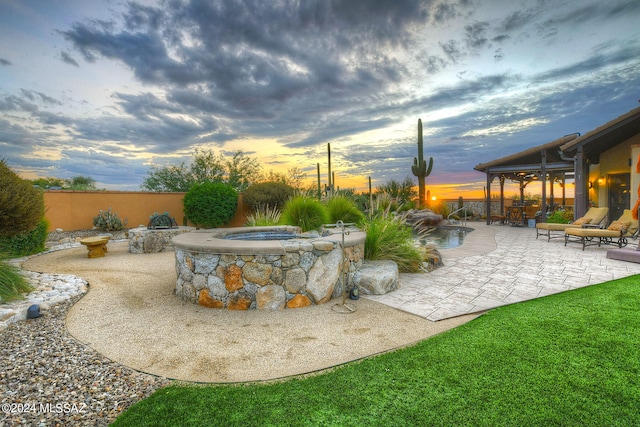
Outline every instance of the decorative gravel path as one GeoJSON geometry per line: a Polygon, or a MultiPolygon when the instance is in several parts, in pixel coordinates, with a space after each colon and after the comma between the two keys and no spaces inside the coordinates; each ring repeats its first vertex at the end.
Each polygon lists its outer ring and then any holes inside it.
{"type": "Polygon", "coordinates": [[[80,343],[68,334],[64,322],[68,310],[81,296],[51,307],[42,317],[14,323],[0,333],[3,348],[0,352],[0,382],[2,413],[0,417],[0,426],[28,425],[35,426],[104,426],[114,421],[119,414],[133,404],[147,397],[159,388],[169,384],[169,380],[138,372],[115,363],[80,343]]]}
{"type": "MultiPolygon", "coordinates": [[[[24,316],[15,316],[17,321],[4,323],[0,331],[0,427],[11,426],[105,426],[112,422],[127,408],[150,395],[156,390],[169,384],[170,380],[138,372],[114,362],[74,339],[67,331],[65,321],[68,309],[84,295],[86,289],[81,291],[73,290],[68,294],[77,294],[70,298],[63,291],[62,299],[48,301],[42,317],[24,320],[24,316]]],[[[67,233],[50,233],[50,240],[67,247],[76,238],[92,234],[88,232],[71,236],[67,233]]],[[[51,287],[50,281],[55,276],[24,272],[33,285],[51,287]]],[[[48,291],[40,291],[33,294],[43,295],[48,291]]]]}

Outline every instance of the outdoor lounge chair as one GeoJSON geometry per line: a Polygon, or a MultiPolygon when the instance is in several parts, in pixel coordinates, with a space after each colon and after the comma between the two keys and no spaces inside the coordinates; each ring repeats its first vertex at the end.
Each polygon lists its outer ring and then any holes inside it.
{"type": "Polygon", "coordinates": [[[588,211],[583,217],[579,218],[572,223],[568,224],[554,223],[536,223],[536,239],[541,235],[548,237],[548,241],[553,237],[563,237],[566,229],[571,228],[580,228],[584,225],[588,224],[592,229],[606,225],[608,211],[607,207],[598,208],[592,207],[588,211]],[[552,232],[557,232],[556,235],[552,235],[552,232]],[[546,229],[546,233],[540,231],[546,229]]]}
{"type": "Polygon", "coordinates": [[[631,225],[632,221],[622,219],[625,217],[624,212],[620,219],[612,222],[607,229],[593,228],[567,228],[565,231],[565,246],[572,241],[581,242],[583,251],[586,246],[596,244],[600,246],[604,244],[615,245],[621,248],[627,245],[627,238],[625,237],[631,225]]]}

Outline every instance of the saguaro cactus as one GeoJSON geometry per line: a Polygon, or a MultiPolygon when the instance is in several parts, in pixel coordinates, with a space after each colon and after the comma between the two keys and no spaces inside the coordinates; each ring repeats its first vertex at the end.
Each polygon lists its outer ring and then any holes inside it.
{"type": "Polygon", "coordinates": [[[422,208],[426,207],[425,194],[425,178],[430,175],[433,165],[433,158],[430,156],[428,168],[425,160],[423,158],[423,135],[421,118],[418,121],[418,157],[414,157],[414,164],[411,169],[413,174],[418,177],[419,191],[419,207],[422,208]]]}

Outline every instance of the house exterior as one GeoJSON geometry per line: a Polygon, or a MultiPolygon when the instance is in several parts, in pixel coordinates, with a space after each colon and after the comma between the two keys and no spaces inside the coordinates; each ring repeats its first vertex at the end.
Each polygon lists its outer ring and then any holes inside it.
{"type": "MultiPolygon", "coordinates": [[[[640,108],[636,108],[625,114],[610,121],[583,135],[571,134],[545,144],[499,159],[477,165],[475,169],[487,174],[487,223],[490,223],[491,185],[497,178],[500,185],[501,201],[504,197],[503,191],[505,179],[520,183],[521,199],[524,205],[524,188],[531,182],[542,182],[542,202],[541,211],[546,212],[555,206],[553,182],[559,182],[564,193],[566,179],[574,180],[574,214],[576,218],[584,215],[590,206],[609,207],[609,223],[621,216],[624,209],[638,209],[640,188],[640,108]]],[[[542,221],[546,219],[544,214],[538,219],[542,221]]]]}
{"type": "Polygon", "coordinates": [[[624,209],[630,209],[636,205],[640,188],[640,108],[637,108],[559,147],[566,156],[575,159],[575,216],[582,216],[591,205],[609,208],[609,223],[621,216],[624,209]]]}

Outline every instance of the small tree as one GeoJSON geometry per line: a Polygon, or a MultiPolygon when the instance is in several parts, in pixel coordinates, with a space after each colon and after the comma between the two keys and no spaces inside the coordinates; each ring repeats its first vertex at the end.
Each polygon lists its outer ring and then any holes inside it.
{"type": "Polygon", "coordinates": [[[161,167],[155,165],[151,167],[151,171],[143,180],[142,188],[149,191],[160,192],[188,192],[194,181],[188,168],[183,162],[177,165],[172,165],[161,167]]]}
{"type": "Polygon", "coordinates": [[[261,210],[265,210],[267,207],[280,210],[284,206],[285,202],[291,198],[294,193],[294,189],[285,183],[279,182],[263,182],[249,186],[243,193],[243,201],[254,211],[261,210]]]}
{"type": "Polygon", "coordinates": [[[237,191],[243,191],[252,183],[260,181],[262,176],[260,164],[257,160],[249,157],[241,151],[237,151],[230,160],[221,155],[216,155],[212,150],[196,150],[191,164],[187,165],[183,162],[177,165],[159,166],[152,166],[150,171],[143,181],[142,188],[149,191],[188,192],[195,183],[213,182],[218,183],[228,183],[237,191]]]}
{"type": "Polygon", "coordinates": [[[257,159],[248,157],[241,151],[237,151],[230,160],[226,160],[227,176],[227,183],[237,191],[243,191],[251,184],[260,180],[262,176],[261,167],[257,159]]]}
{"type": "Polygon", "coordinates": [[[96,190],[96,181],[92,177],[86,176],[73,176],[69,181],[69,185],[70,189],[77,190],[96,190]]]}
{"type": "Polygon", "coordinates": [[[288,185],[297,190],[302,189],[303,187],[303,182],[307,177],[307,176],[300,167],[294,167],[287,170],[286,174],[284,173],[280,173],[270,170],[268,174],[265,178],[265,182],[280,182],[288,185]]]}

